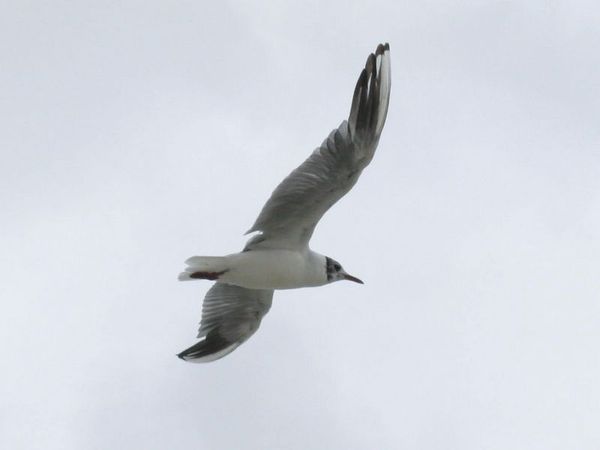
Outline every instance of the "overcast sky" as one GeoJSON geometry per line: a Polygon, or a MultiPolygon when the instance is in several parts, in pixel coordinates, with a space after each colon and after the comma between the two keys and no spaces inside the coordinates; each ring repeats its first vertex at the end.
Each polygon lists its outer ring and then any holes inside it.
{"type": "Polygon", "coordinates": [[[0,271],[2,366],[0,373],[0,447],[4,449],[292,449],[593,450],[600,446],[600,7],[593,1],[263,2],[154,1],[78,2],[5,1],[0,18],[0,271]],[[347,116],[355,81],[369,52],[385,40],[391,44],[392,93],[388,119],[375,158],[353,190],[323,218],[311,243],[314,250],[332,256],[367,284],[338,283],[321,288],[276,292],[272,308],[256,335],[225,359],[206,365],[184,363],[174,355],[194,342],[207,282],[179,283],[176,279],[189,255],[221,255],[242,249],[247,231],[273,188],[347,116]]]}

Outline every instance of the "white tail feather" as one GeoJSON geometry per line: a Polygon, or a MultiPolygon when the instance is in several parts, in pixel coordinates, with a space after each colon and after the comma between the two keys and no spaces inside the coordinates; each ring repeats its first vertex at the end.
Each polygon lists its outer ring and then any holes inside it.
{"type": "Polygon", "coordinates": [[[185,262],[188,266],[185,271],[179,274],[178,279],[180,281],[185,281],[194,280],[189,276],[196,272],[222,272],[227,270],[227,257],[198,256],[194,256],[187,259],[185,262]]]}

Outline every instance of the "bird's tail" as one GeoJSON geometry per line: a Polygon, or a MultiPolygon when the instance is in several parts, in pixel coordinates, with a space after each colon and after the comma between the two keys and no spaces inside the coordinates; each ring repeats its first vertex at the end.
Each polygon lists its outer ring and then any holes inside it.
{"type": "Polygon", "coordinates": [[[227,257],[198,256],[194,256],[184,261],[188,266],[185,271],[179,274],[178,279],[181,281],[186,281],[196,279],[201,279],[216,280],[228,270],[227,263],[227,257]]]}

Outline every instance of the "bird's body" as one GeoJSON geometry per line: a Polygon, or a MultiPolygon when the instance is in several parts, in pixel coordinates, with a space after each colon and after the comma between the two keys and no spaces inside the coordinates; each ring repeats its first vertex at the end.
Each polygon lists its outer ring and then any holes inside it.
{"type": "MultiPolygon", "coordinates": [[[[305,287],[313,287],[327,284],[326,265],[326,257],[307,249],[294,250],[278,249],[264,249],[231,254],[220,258],[210,257],[193,257],[187,261],[189,266],[184,273],[180,275],[180,280],[195,279],[189,275],[196,273],[223,273],[217,277],[217,282],[234,285],[250,289],[291,289],[305,287]]],[[[204,278],[200,275],[195,278],[204,278]]]]}
{"type": "Polygon", "coordinates": [[[320,286],[340,280],[363,282],[347,273],[338,262],[331,258],[312,251],[308,244],[318,222],[325,212],[353,187],[363,170],[372,159],[387,116],[391,82],[390,71],[389,44],[380,44],[374,54],[370,54],[356,85],[348,120],[342,122],[314,152],[275,189],[248,233],[259,232],[248,241],[242,252],[223,256],[194,256],[186,261],[188,267],[179,275],[180,280],[207,279],[217,281],[206,295],[198,337],[203,339],[177,356],[183,359],[196,362],[212,361],[228,354],[248,339],[258,328],[262,319],[270,308],[274,290],[320,286]]]}

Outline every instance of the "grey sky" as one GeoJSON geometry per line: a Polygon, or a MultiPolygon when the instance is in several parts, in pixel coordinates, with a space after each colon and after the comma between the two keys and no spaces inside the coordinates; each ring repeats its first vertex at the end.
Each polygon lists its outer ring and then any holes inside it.
{"type": "Polygon", "coordinates": [[[600,7],[593,1],[338,2],[165,2],[14,2],[5,2],[0,20],[0,153],[2,346],[3,368],[0,372],[0,448],[15,449],[396,449],[597,449],[600,445],[600,126],[600,7]],[[193,343],[206,283],[179,283],[175,280],[187,256],[235,252],[244,245],[243,234],[276,184],[309,154],[347,115],[355,80],[368,53],[381,41],[391,42],[393,82],[389,116],[376,156],[352,192],[324,216],[311,247],[338,260],[367,284],[338,283],[323,288],[278,292],[258,334],[228,357],[210,365],[186,364],[174,354],[193,343]]]}

